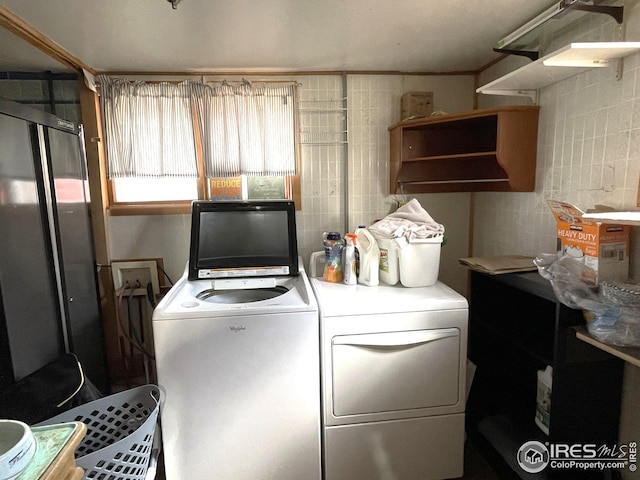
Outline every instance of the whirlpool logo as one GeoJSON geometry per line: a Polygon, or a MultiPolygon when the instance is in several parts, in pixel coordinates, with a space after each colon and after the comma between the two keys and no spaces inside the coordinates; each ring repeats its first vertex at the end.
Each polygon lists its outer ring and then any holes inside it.
{"type": "Polygon", "coordinates": [[[245,325],[232,325],[228,327],[232,332],[237,333],[247,330],[245,325]]]}

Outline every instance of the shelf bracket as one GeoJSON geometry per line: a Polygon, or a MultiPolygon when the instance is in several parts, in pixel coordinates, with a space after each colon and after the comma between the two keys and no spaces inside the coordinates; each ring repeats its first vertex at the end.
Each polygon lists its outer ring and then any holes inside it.
{"type": "Polygon", "coordinates": [[[523,56],[528,58],[533,61],[538,60],[539,56],[539,52],[535,51],[520,50],[499,48],[493,47],[493,51],[497,53],[502,53],[506,54],[513,55],[523,56]]]}
{"type": "Polygon", "coordinates": [[[575,0],[563,0],[563,8],[589,12],[606,14],[615,19],[618,24],[622,24],[623,20],[624,8],[623,6],[612,6],[592,5],[579,3],[575,0]]]}

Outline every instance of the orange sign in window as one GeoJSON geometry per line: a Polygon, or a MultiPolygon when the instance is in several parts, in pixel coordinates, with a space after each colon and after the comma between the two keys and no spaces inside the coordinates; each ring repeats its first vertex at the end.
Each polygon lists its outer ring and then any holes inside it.
{"type": "Polygon", "coordinates": [[[210,178],[210,198],[213,200],[242,200],[242,181],[241,177],[230,177],[228,178],[210,178]]]}

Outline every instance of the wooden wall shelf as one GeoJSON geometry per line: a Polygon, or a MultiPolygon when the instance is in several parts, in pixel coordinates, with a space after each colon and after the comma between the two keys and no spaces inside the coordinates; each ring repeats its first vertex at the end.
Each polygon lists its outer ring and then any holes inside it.
{"type": "Polygon", "coordinates": [[[390,127],[390,193],[417,193],[483,191],[533,191],[535,186],[535,172],[539,107],[514,106],[472,111],[464,113],[429,117],[400,122],[390,127]]]}

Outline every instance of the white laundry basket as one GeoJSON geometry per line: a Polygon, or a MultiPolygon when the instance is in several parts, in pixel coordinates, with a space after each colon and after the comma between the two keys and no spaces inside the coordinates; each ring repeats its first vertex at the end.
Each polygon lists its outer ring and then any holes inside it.
{"type": "Polygon", "coordinates": [[[156,426],[161,402],[160,389],[154,385],[144,385],[99,399],[76,407],[38,424],[49,425],[77,421],[85,423],[87,427],[87,433],[76,450],[76,464],[85,470],[84,480],[148,480],[155,477],[155,466],[159,449],[159,428],[156,433],[156,426]]]}
{"type": "Polygon", "coordinates": [[[399,275],[401,284],[406,287],[419,287],[430,286],[436,283],[439,273],[441,247],[443,240],[443,236],[421,239],[415,239],[399,251],[399,275]]]}

